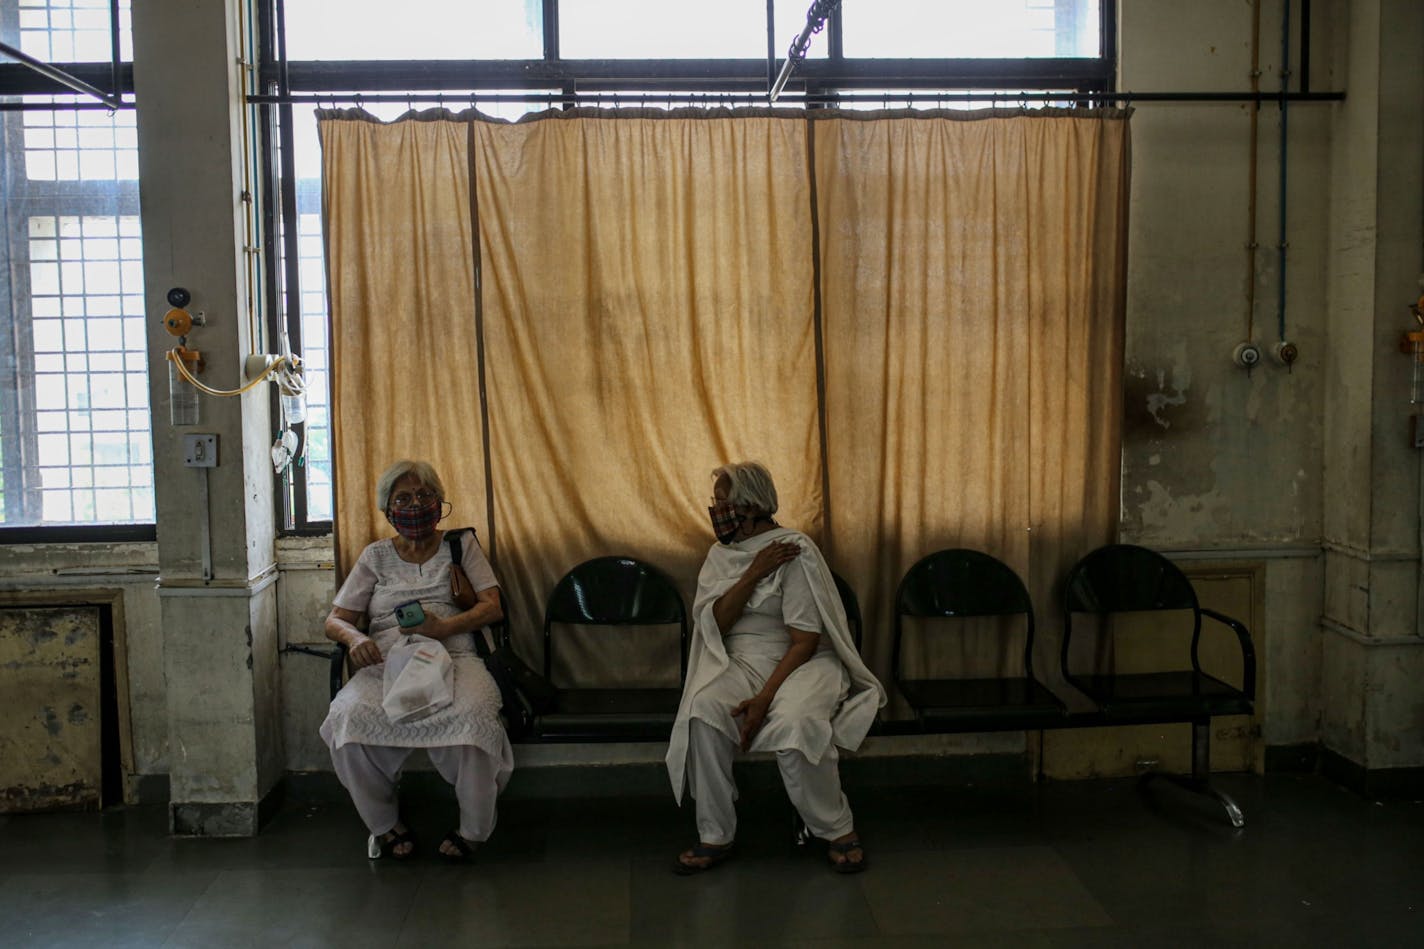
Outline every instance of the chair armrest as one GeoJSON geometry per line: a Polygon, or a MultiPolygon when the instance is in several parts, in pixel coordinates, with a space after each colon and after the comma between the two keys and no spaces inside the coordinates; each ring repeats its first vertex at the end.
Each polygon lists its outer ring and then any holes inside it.
{"type": "Polygon", "coordinates": [[[1201,614],[1228,626],[1236,635],[1242,652],[1243,670],[1243,691],[1247,698],[1254,701],[1256,682],[1256,660],[1254,646],[1249,631],[1241,622],[1213,610],[1204,607],[1200,609],[1201,614]]]}
{"type": "Polygon", "coordinates": [[[336,643],[335,648],[331,654],[329,677],[330,697],[334,699],[344,683],[347,660],[349,651],[346,645],[342,643],[336,643]]]}

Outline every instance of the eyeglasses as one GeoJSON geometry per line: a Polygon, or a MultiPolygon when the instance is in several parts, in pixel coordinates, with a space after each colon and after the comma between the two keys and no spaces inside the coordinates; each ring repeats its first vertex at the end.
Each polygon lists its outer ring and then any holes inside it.
{"type": "Polygon", "coordinates": [[[390,507],[398,509],[408,507],[414,504],[424,505],[440,496],[432,490],[422,488],[414,493],[403,492],[390,498],[390,507]]]}

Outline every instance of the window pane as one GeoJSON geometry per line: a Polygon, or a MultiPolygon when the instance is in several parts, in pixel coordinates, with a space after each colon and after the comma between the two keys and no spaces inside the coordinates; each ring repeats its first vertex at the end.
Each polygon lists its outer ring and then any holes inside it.
{"type": "Polygon", "coordinates": [[[1009,58],[1096,57],[1101,55],[1099,37],[1099,0],[877,0],[873,3],[851,2],[841,4],[844,55],[849,58],[1009,58]]]}
{"type": "MultiPolygon", "coordinates": [[[[717,4],[690,0],[561,0],[559,18],[560,54],[563,59],[626,59],[749,58],[765,60],[767,53],[766,0],[721,0],[717,4]]],[[[791,42],[805,26],[809,0],[776,0],[773,46],[778,59],[784,59],[791,42]]],[[[809,56],[825,56],[825,33],[813,37],[809,56]]]]}
{"type": "Polygon", "coordinates": [[[404,0],[398,4],[383,0],[286,0],[287,51],[290,60],[321,60],[482,59],[497,60],[542,58],[542,0],[404,0]]]}
{"type": "MultiPolygon", "coordinates": [[[[4,25],[0,38],[5,42],[18,45],[22,51],[48,62],[108,62],[112,58],[109,0],[17,0],[19,16],[14,23],[7,17],[0,20],[4,25]]],[[[124,61],[132,61],[132,41],[130,27],[130,0],[119,0],[120,58],[124,61]]]]}
{"type": "MultiPolygon", "coordinates": [[[[27,111],[11,120],[23,122],[24,165],[26,178],[32,181],[102,181],[137,180],[136,110],[126,109],[110,115],[105,110],[27,111]]],[[[26,97],[27,101],[56,102],[80,101],[82,97],[57,97],[26,97]]],[[[43,254],[47,248],[36,248],[43,254]]]]}

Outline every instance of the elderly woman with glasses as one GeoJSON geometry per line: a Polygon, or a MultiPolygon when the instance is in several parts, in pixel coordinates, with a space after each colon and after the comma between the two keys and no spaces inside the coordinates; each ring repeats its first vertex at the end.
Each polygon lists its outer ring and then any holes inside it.
{"type": "Polygon", "coordinates": [[[828,859],[836,872],[853,873],[866,868],[866,856],[840,784],[837,747],[856,750],[886,699],[883,689],[861,660],[851,638],[834,578],[817,547],[806,535],[776,524],[777,493],[769,471],[756,462],[723,465],[714,471],[714,496],[709,512],[716,540],[700,571],[694,605],[694,633],[686,681],[667,756],[668,770],[679,803],[686,787],[695,799],[699,844],[677,856],[673,871],[686,875],[711,869],[731,857],[736,828],[732,764],[735,750],[774,753],[787,793],[809,831],[828,844],[828,859]]]}
{"type": "Polygon", "coordinates": [[[472,531],[458,532],[461,565],[455,566],[446,532],[436,528],[449,507],[439,475],[427,462],[403,460],[391,465],[377,480],[376,503],[397,534],[366,546],[336,595],[325,625],[326,637],[347,647],[354,674],[332,703],[319,732],[331,750],[335,770],[369,830],[368,856],[407,859],[415,852],[415,838],[399,812],[395,783],[412,748],[425,748],[437,771],[456,788],[461,823],[440,843],[439,854],[454,861],[470,859],[477,844],[487,839],[495,824],[495,800],[513,770],[512,750],[499,716],[501,700],[497,686],[474,650],[476,636],[489,636],[488,626],[504,618],[497,580],[472,531]],[[454,701],[450,706],[418,721],[392,724],[383,708],[383,660],[392,647],[409,633],[443,642],[454,663],[454,701]],[[472,608],[462,608],[451,593],[451,570],[464,569],[478,600],[472,608]],[[418,602],[425,618],[416,626],[400,627],[394,610],[411,602],[418,602]]]}

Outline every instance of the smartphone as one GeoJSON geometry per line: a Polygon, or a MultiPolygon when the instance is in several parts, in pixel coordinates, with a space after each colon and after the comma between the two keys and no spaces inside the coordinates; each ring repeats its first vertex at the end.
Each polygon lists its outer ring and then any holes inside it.
{"type": "Polygon", "coordinates": [[[413,601],[396,606],[393,612],[400,627],[407,628],[417,626],[424,622],[426,617],[421,604],[417,601],[413,601]]]}

